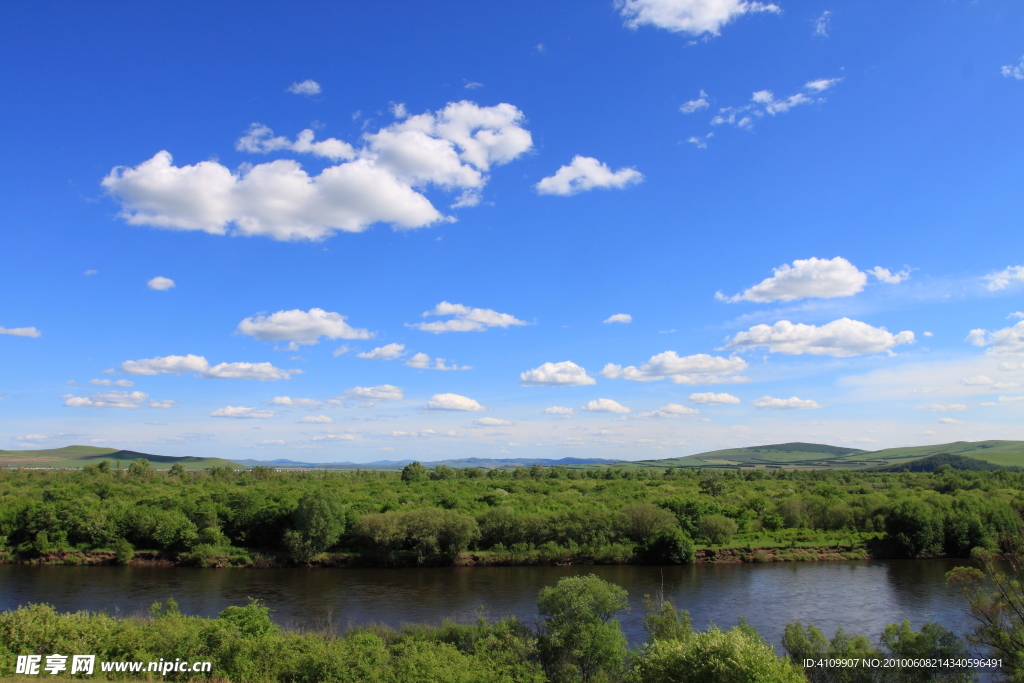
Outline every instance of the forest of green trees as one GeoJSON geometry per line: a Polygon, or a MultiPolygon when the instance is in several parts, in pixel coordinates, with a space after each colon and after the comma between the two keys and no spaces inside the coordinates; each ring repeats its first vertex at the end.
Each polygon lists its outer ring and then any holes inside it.
{"type": "Polygon", "coordinates": [[[0,470],[0,546],[8,558],[33,558],[55,550],[114,550],[120,561],[129,561],[136,550],[160,551],[186,562],[206,564],[213,558],[233,557],[236,563],[306,563],[329,552],[361,564],[446,564],[468,550],[498,564],[556,561],[679,563],[693,561],[695,548],[800,546],[831,543],[867,547],[875,557],[967,556],[974,547],[999,550],[1001,539],[1016,535],[1024,502],[1024,472],[962,472],[944,466],[931,473],[893,473],[741,470],[568,470],[562,467],[501,470],[427,468],[415,462],[399,472],[278,472],[270,469],[187,471],[179,466],[159,473],[140,460],[121,471],[105,462],[77,471],[0,470]]]}

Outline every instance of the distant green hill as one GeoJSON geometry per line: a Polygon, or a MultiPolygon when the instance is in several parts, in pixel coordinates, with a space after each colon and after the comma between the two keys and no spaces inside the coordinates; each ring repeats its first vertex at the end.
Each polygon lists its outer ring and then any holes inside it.
{"type": "Polygon", "coordinates": [[[966,471],[993,471],[1005,468],[973,457],[949,453],[939,453],[934,455],[904,463],[895,464],[882,467],[870,468],[866,471],[893,472],[907,471],[912,472],[931,472],[944,465],[949,465],[953,470],[966,471]]]}
{"type": "Polygon", "coordinates": [[[828,445],[799,442],[765,445],[751,447],[720,450],[677,458],[615,463],[612,467],[632,468],[636,467],[665,469],[670,466],[687,468],[702,467],[730,468],[741,467],[777,467],[826,468],[831,467],[831,463],[844,458],[857,457],[867,452],[857,449],[837,447],[828,445]]]}
{"type": "Polygon", "coordinates": [[[964,455],[1000,466],[1013,466],[1024,467],[1024,441],[1013,441],[991,440],[987,441],[971,442],[960,441],[951,443],[926,446],[884,449],[857,457],[878,464],[895,464],[901,462],[906,462],[941,453],[964,455]]]}
{"type": "Polygon", "coordinates": [[[114,468],[119,461],[122,468],[126,468],[133,460],[140,458],[146,459],[154,469],[167,469],[174,463],[180,463],[187,469],[206,469],[217,466],[221,467],[238,468],[232,461],[216,458],[178,457],[147,454],[132,451],[86,446],[75,445],[56,449],[28,450],[0,450],[0,467],[9,468],[25,467],[30,468],[79,468],[105,460],[109,461],[114,468]]]}
{"type": "Polygon", "coordinates": [[[757,467],[773,469],[864,469],[903,464],[941,453],[961,455],[1003,467],[1024,467],[1024,441],[959,442],[927,446],[883,449],[878,451],[871,451],[799,442],[719,450],[677,458],[613,463],[611,467],[624,469],[643,468],[663,469],[671,466],[689,468],[720,468],[727,469],[757,467]]]}

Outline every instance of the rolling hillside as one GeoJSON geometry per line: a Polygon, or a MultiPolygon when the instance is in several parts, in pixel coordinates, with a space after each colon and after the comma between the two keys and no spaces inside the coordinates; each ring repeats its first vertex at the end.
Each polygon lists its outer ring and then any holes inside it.
{"type": "MultiPolygon", "coordinates": [[[[639,467],[664,469],[670,466],[687,468],[702,467],[732,468],[739,467],[831,468],[836,461],[853,462],[843,460],[849,458],[861,458],[869,452],[856,449],[838,447],[821,444],[794,442],[790,443],[720,450],[677,458],[617,463],[612,466],[626,468],[639,467]]],[[[872,464],[865,460],[860,466],[872,464]]],[[[845,467],[858,466],[847,463],[845,467]]]]}
{"type": "Polygon", "coordinates": [[[29,450],[0,450],[0,467],[11,468],[21,467],[34,468],[79,468],[105,460],[109,461],[112,467],[116,467],[119,461],[124,469],[136,458],[145,458],[154,469],[169,469],[172,464],[180,462],[188,469],[206,469],[215,466],[237,468],[236,464],[227,460],[215,458],[179,457],[148,454],[116,449],[74,445],[57,449],[29,450]]]}
{"type": "Polygon", "coordinates": [[[1024,467],[1024,441],[992,441],[960,442],[916,447],[894,448],[870,451],[799,442],[722,450],[669,459],[614,463],[613,467],[629,468],[706,467],[720,468],[757,467],[795,469],[861,469],[882,467],[907,463],[940,453],[948,453],[967,456],[996,465],[1024,467]]]}

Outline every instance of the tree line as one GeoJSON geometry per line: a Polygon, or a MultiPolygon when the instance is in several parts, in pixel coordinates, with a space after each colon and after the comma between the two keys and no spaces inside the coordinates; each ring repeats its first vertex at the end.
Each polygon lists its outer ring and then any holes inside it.
{"type": "Polygon", "coordinates": [[[539,466],[509,470],[429,468],[415,462],[400,472],[278,472],[270,469],[187,471],[178,464],[167,472],[154,472],[143,459],[121,471],[104,462],[76,471],[0,470],[0,545],[10,553],[31,556],[58,550],[114,550],[124,562],[137,550],[161,551],[201,560],[216,555],[263,556],[305,563],[324,553],[341,553],[372,564],[450,563],[467,550],[514,562],[529,558],[619,562],[683,563],[693,560],[695,549],[741,543],[757,547],[829,539],[871,544],[873,554],[895,557],[968,556],[972,549],[1005,550],[1005,539],[1018,534],[1024,502],[1024,472],[960,472],[945,465],[930,473],[893,473],[757,470],[639,470],[543,468],[539,466]]]}

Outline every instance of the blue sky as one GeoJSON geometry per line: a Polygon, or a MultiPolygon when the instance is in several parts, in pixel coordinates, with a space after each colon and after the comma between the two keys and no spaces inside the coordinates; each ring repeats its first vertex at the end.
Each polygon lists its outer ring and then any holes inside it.
{"type": "Polygon", "coordinates": [[[741,2],[737,0],[629,0],[623,2],[357,3],[9,3],[0,10],[0,82],[4,95],[0,208],[0,448],[43,448],[85,443],[163,454],[324,461],[467,457],[670,457],[727,447],[800,440],[871,449],[962,440],[1024,439],[1024,169],[1024,35],[1024,6],[1016,2],[741,2]]]}

